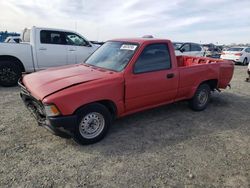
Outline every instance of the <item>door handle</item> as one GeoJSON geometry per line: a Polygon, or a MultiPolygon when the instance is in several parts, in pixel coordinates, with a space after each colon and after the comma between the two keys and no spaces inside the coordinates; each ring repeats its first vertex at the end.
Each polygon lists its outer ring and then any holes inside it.
{"type": "Polygon", "coordinates": [[[39,50],[46,50],[48,49],[44,47],[40,47],[39,50]]]}
{"type": "Polygon", "coordinates": [[[167,76],[167,79],[173,78],[175,76],[174,73],[170,73],[168,74],[167,74],[166,78],[167,76]]]}
{"type": "Polygon", "coordinates": [[[77,51],[74,49],[69,49],[69,51],[77,51]]]}

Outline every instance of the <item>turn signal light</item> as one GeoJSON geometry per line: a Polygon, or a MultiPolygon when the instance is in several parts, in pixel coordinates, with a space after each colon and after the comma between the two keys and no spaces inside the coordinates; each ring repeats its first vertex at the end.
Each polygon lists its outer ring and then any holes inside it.
{"type": "Polygon", "coordinates": [[[57,107],[53,104],[49,105],[45,105],[44,108],[45,106],[45,112],[47,116],[56,116],[60,115],[60,112],[57,107]]]}

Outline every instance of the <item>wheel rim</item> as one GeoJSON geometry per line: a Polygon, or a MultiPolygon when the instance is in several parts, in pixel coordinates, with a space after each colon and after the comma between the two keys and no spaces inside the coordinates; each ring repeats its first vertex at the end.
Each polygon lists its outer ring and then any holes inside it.
{"type": "Polygon", "coordinates": [[[8,67],[5,67],[1,69],[0,72],[0,80],[4,82],[11,83],[16,81],[18,75],[17,74],[14,70],[8,67]]]}
{"type": "Polygon", "coordinates": [[[105,120],[102,114],[101,114],[97,112],[92,112],[84,116],[84,117],[81,121],[79,127],[79,131],[81,135],[85,138],[90,139],[97,137],[103,131],[105,124],[105,120]]]}
{"type": "Polygon", "coordinates": [[[201,91],[198,95],[199,106],[202,106],[206,104],[208,100],[208,93],[205,89],[201,91]]]}

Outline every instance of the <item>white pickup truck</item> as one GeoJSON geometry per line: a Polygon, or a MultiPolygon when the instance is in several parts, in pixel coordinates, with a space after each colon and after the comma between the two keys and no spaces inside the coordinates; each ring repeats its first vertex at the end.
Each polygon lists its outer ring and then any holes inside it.
{"type": "Polygon", "coordinates": [[[32,72],[52,67],[65,65],[79,63],[87,59],[99,46],[90,42],[85,38],[79,34],[75,32],[66,30],[33,27],[30,29],[24,29],[22,36],[22,43],[0,43],[0,85],[5,86],[11,86],[16,85],[18,80],[23,72],[32,72]]]}

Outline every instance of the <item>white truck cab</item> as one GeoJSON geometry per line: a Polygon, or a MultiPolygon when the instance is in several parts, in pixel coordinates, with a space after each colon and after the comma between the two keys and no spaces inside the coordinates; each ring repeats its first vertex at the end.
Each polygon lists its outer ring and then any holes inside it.
{"type": "Polygon", "coordinates": [[[20,43],[0,43],[0,85],[5,86],[11,86],[15,85],[20,77],[22,72],[32,72],[52,67],[73,64],[80,63],[86,60],[99,46],[91,43],[79,33],[72,31],[60,29],[42,28],[33,26],[31,29],[24,29],[21,36],[22,42],[20,43]]]}

